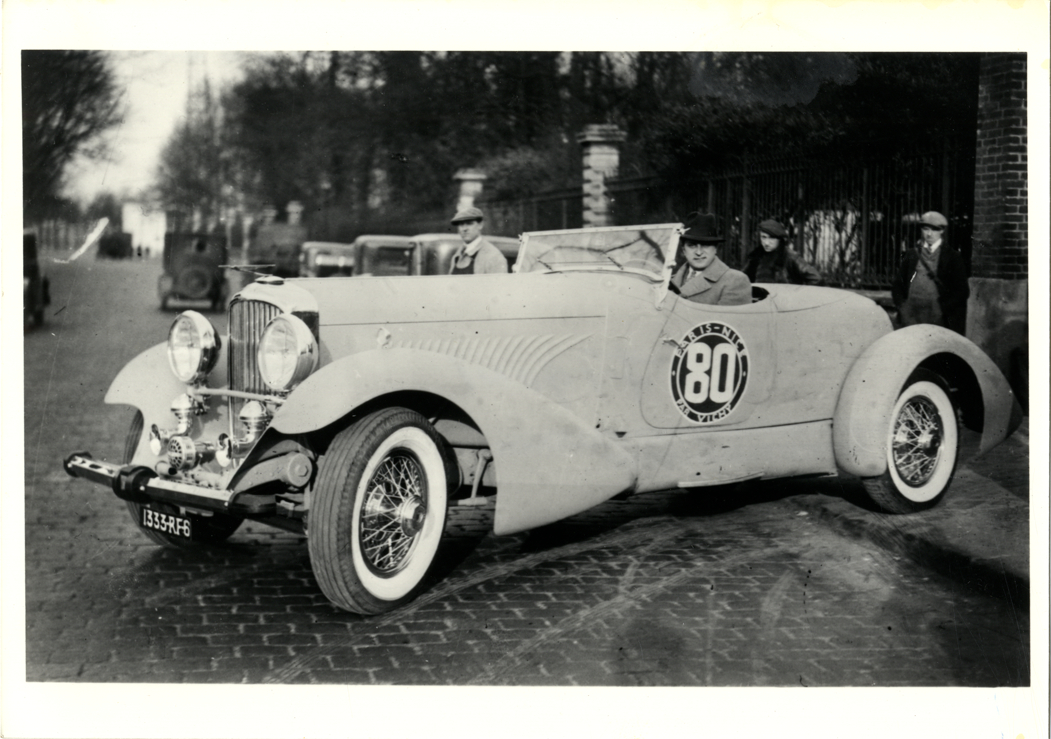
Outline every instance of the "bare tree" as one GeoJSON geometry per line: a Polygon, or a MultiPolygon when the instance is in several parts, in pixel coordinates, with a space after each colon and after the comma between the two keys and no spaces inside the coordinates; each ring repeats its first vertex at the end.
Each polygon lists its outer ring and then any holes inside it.
{"type": "Polygon", "coordinates": [[[99,156],[105,151],[99,144],[101,134],[121,121],[121,95],[108,59],[102,51],[27,50],[22,52],[23,210],[27,218],[44,213],[57,200],[67,165],[78,155],[99,156]]]}
{"type": "Polygon", "coordinates": [[[212,92],[210,83],[206,80],[188,97],[186,113],[162,151],[157,176],[157,191],[162,202],[170,209],[187,216],[197,215],[202,228],[215,227],[234,188],[229,148],[225,140],[224,125],[221,107],[212,92]]]}

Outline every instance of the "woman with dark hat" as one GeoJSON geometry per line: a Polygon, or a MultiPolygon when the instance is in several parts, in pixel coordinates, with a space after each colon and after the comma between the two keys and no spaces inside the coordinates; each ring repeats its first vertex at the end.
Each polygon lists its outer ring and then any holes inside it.
{"type": "Polygon", "coordinates": [[[768,219],[759,224],[760,245],[749,254],[744,271],[753,282],[768,283],[784,283],[814,285],[823,284],[823,279],[819,271],[807,262],[788,245],[788,233],[782,224],[775,220],[768,219]]]}

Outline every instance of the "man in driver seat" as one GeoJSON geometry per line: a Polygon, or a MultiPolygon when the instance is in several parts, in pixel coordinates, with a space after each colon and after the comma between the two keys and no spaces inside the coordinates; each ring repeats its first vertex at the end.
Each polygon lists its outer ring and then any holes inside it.
{"type": "Polygon", "coordinates": [[[680,238],[680,246],[685,262],[671,278],[671,282],[683,298],[699,303],[713,305],[742,305],[751,303],[751,284],[749,278],[742,272],[732,269],[719,259],[717,252],[724,239],[718,232],[716,215],[695,212],[688,217],[685,225],[686,229],[680,238]]]}

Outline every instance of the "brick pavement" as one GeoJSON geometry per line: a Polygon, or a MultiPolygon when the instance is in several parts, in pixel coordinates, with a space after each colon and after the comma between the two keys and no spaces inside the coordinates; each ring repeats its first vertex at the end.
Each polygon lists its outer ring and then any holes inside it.
{"type": "MultiPolygon", "coordinates": [[[[303,537],[248,523],[223,547],[184,551],[162,550],[145,541],[115,497],[62,473],[57,461],[75,447],[119,452],[130,413],[100,404],[110,377],[133,350],[162,339],[171,316],[150,313],[135,320],[104,309],[105,295],[79,294],[77,285],[57,279],[58,308],[65,288],[79,308],[26,340],[26,677],[31,681],[453,685],[778,685],[1027,685],[1029,617],[1012,599],[1014,592],[988,587],[993,569],[987,557],[962,580],[927,557],[933,552],[956,551],[955,565],[973,549],[1002,550],[1005,571],[1019,574],[1018,538],[993,540],[974,524],[1010,507],[1010,527],[1026,515],[1019,477],[986,460],[964,468],[947,506],[919,517],[888,519],[858,505],[856,483],[831,480],[752,485],[700,494],[674,492],[614,501],[573,519],[523,535],[485,538],[449,574],[407,607],[380,617],[364,618],[336,610],[314,583],[303,537]]],[[[135,265],[93,266],[97,277],[125,279],[135,265]]],[[[463,532],[473,523],[453,520],[450,528],[463,532]]],[[[475,520],[485,511],[462,512],[475,520]]],[[[142,299],[153,290],[146,279],[142,299]]]]}

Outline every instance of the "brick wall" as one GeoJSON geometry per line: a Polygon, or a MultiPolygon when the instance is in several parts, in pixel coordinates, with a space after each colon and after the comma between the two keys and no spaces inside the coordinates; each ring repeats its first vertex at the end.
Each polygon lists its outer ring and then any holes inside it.
{"type": "Polygon", "coordinates": [[[1026,79],[1026,53],[983,53],[980,74],[975,196],[974,247],[972,258],[972,274],[976,277],[1024,280],[1028,277],[1027,138],[1026,79]]]}

